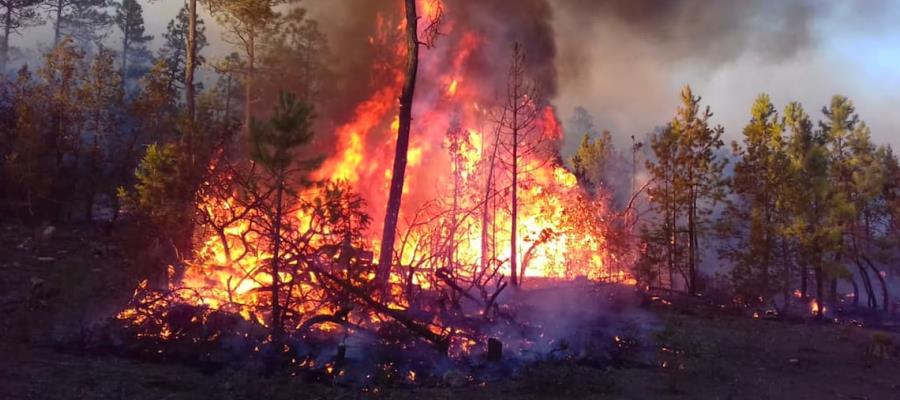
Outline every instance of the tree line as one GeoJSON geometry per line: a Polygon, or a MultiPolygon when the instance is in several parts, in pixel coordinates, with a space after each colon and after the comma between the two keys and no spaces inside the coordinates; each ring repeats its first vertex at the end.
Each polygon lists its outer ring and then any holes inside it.
{"type": "MultiPolygon", "coordinates": [[[[630,157],[615,151],[610,134],[586,136],[570,161],[583,186],[623,187],[622,175],[646,173],[646,183],[641,189],[633,185],[631,192],[647,204],[636,227],[634,273],[643,286],[680,289],[692,295],[724,289],[738,302],[750,306],[771,306],[785,312],[792,301],[815,302],[817,316],[823,316],[826,304],[838,305],[842,281],[853,290],[852,304],[888,311],[891,301],[887,275],[896,273],[897,247],[900,242],[900,167],[891,146],[873,143],[870,128],[858,117],[851,99],[836,94],[822,110],[817,124],[800,102],[791,102],[780,112],[765,93],[755,99],[739,140],[726,147],[723,127],[711,124],[712,113],[688,87],[684,87],[674,119],[633,147],[633,160],[644,159],[644,168],[624,169],[630,157]]],[[[593,128],[583,109],[573,120],[574,126],[593,128]]]]}

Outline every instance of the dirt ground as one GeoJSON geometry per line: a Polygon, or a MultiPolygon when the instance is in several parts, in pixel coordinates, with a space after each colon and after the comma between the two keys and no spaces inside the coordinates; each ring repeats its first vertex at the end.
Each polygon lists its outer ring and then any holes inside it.
{"type": "Polygon", "coordinates": [[[900,363],[896,351],[900,335],[857,326],[828,323],[774,321],[704,313],[689,313],[656,305],[650,309],[663,324],[665,332],[654,333],[649,348],[677,347],[686,350],[676,355],[656,350],[650,357],[625,354],[617,365],[592,365],[575,360],[538,363],[509,378],[454,387],[438,383],[417,387],[351,387],[310,383],[291,377],[263,377],[236,367],[211,373],[187,366],[141,362],[119,357],[57,349],[56,343],[78,335],[86,327],[113,314],[127,300],[135,284],[134,265],[110,239],[91,228],[59,229],[37,255],[26,242],[31,232],[15,226],[0,226],[0,399],[353,399],[357,398],[428,399],[652,399],[900,399],[900,363]]]}

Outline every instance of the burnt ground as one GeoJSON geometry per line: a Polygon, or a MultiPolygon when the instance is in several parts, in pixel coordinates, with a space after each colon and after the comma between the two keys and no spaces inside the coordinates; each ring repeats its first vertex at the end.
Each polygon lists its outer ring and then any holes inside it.
{"type": "Polygon", "coordinates": [[[533,363],[511,377],[451,386],[452,380],[438,380],[418,386],[354,387],[321,384],[290,377],[263,377],[240,366],[211,372],[192,366],[148,362],[79,350],[76,339],[91,326],[106,319],[127,301],[138,279],[136,261],[127,259],[113,237],[86,226],[57,229],[37,255],[31,249],[31,231],[17,226],[0,226],[0,399],[293,399],[381,397],[396,399],[486,399],[505,398],[550,399],[590,398],[597,399],[900,399],[900,363],[895,346],[888,355],[873,354],[872,348],[888,342],[900,344],[898,334],[859,326],[805,321],[771,321],[655,304],[647,307],[661,326],[633,350],[626,349],[612,362],[597,364],[574,359],[533,363]],[[677,356],[658,350],[665,345],[687,350],[677,356]]]}

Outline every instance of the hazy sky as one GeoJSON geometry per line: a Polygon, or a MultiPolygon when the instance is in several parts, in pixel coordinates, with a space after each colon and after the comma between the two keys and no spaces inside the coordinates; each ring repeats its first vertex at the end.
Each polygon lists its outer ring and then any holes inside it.
{"type": "MultiPolygon", "coordinates": [[[[594,115],[597,127],[610,129],[622,145],[632,133],[640,136],[667,121],[676,110],[680,86],[689,83],[715,113],[715,121],[724,125],[728,139],[737,138],[748,117],[752,99],[760,92],[768,92],[780,110],[790,100],[800,100],[815,118],[821,108],[835,92],[847,95],[855,102],[859,116],[871,126],[876,142],[900,145],[900,2],[887,0],[849,1],[810,0],[780,1],[635,0],[628,2],[581,0],[547,0],[555,7],[552,19],[557,47],[558,93],[554,101],[564,122],[576,106],[582,105],[594,115]]],[[[180,0],[143,1],[148,28],[159,45],[165,26],[183,4],[180,0]]],[[[13,38],[13,45],[26,48],[48,43],[51,36],[49,26],[27,30],[23,38],[13,38]]],[[[207,15],[207,36],[213,44],[207,55],[213,60],[229,51],[220,39],[220,31],[207,15]]],[[[324,24],[340,19],[321,15],[343,0],[306,0],[302,2],[316,10],[324,24]]],[[[117,40],[114,32],[110,40],[117,40]]]]}

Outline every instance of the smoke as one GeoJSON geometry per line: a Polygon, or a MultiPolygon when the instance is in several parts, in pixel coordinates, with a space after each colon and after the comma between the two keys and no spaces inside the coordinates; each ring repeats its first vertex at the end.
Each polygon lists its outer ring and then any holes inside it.
{"type": "MultiPolygon", "coordinates": [[[[683,84],[691,84],[718,115],[716,122],[722,123],[731,138],[736,137],[747,118],[752,98],[760,92],[770,92],[779,106],[791,100],[801,100],[813,111],[826,102],[831,94],[842,92],[854,98],[871,98],[875,92],[871,83],[850,82],[860,76],[853,63],[866,64],[864,54],[848,59],[829,59],[829,53],[864,36],[883,36],[897,7],[887,1],[865,2],[752,0],[748,1],[661,0],[603,1],[581,0],[549,0],[553,8],[560,95],[554,101],[565,117],[577,106],[584,106],[597,117],[599,127],[611,129],[620,147],[627,146],[630,135],[642,135],[667,121],[675,110],[678,90],[683,84]]],[[[578,132],[569,132],[565,148],[570,151],[577,145],[578,132]]]]}
{"type": "MultiPolygon", "coordinates": [[[[547,0],[525,0],[513,2],[502,0],[471,1],[459,0],[443,0],[445,16],[435,48],[422,50],[419,56],[423,59],[445,57],[448,62],[454,55],[444,53],[448,49],[455,49],[458,42],[464,39],[463,31],[473,33],[481,39],[478,51],[466,61],[467,76],[474,76],[499,96],[507,72],[514,41],[521,43],[527,55],[529,73],[547,99],[553,97],[557,91],[556,51],[552,23],[552,10],[547,0]]],[[[312,2],[302,4],[308,9],[310,17],[319,21],[329,40],[331,48],[340,55],[332,66],[342,83],[341,95],[348,105],[355,105],[373,90],[373,85],[383,84],[372,78],[372,67],[378,58],[385,56],[377,48],[370,45],[370,38],[377,33],[379,21],[399,26],[403,10],[403,1],[344,0],[339,2],[312,2]]],[[[433,82],[420,81],[419,85],[427,86],[433,82]]]]}
{"type": "MultiPolygon", "coordinates": [[[[665,122],[672,111],[678,84],[671,83],[686,65],[710,72],[749,53],[774,62],[790,59],[816,43],[812,25],[817,16],[833,7],[831,3],[808,0],[787,3],[776,0],[743,1],[665,0],[604,1],[588,0],[489,0],[485,1],[443,0],[447,17],[435,49],[422,51],[422,58],[453,56],[441,53],[441,48],[456,48],[451,44],[461,39],[459,32],[473,32],[483,39],[478,52],[468,63],[468,76],[475,76],[498,97],[502,96],[512,43],[519,42],[524,46],[530,73],[544,97],[554,101],[564,120],[575,106],[583,105],[599,116],[603,128],[611,128],[622,144],[629,135],[642,132],[617,132],[640,125],[630,121],[636,115],[648,115],[654,118],[643,130],[665,122]]],[[[397,24],[402,13],[403,1],[344,0],[339,2],[311,2],[303,4],[326,31],[332,47],[340,56],[333,65],[339,80],[340,95],[348,106],[359,104],[373,89],[371,75],[373,61],[380,55],[369,43],[381,16],[397,24]]],[[[572,150],[583,132],[567,132],[565,154],[572,150]]]]}
{"type": "MultiPolygon", "coordinates": [[[[681,59],[696,59],[702,63],[714,65],[732,61],[745,52],[752,51],[776,61],[790,57],[812,43],[811,22],[824,3],[805,0],[790,2],[771,0],[734,2],[730,1],[677,0],[635,0],[631,1],[551,0],[559,17],[575,23],[568,26],[584,33],[565,32],[560,35],[560,44],[564,49],[578,37],[595,39],[590,33],[605,25],[608,29],[613,27],[616,38],[632,37],[658,48],[653,57],[659,61],[671,61],[681,59]]],[[[569,51],[561,59],[562,63],[570,65],[576,73],[592,67],[593,63],[579,62],[579,52],[569,51]]],[[[584,39],[578,43],[584,46],[584,39]]]]}

